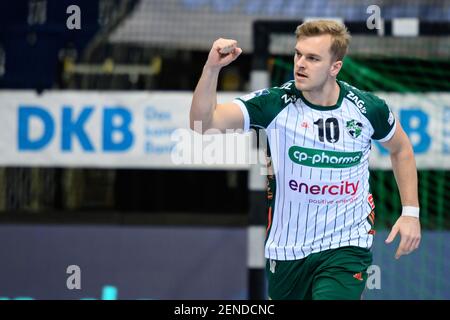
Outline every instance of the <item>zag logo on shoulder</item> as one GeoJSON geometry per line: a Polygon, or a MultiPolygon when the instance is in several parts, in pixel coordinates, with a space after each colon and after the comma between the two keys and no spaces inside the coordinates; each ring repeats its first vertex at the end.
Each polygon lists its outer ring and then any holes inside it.
{"type": "Polygon", "coordinates": [[[360,136],[362,131],[363,125],[362,123],[357,121],[358,120],[351,120],[346,122],[346,128],[351,137],[355,139],[359,137],[360,136]]]}

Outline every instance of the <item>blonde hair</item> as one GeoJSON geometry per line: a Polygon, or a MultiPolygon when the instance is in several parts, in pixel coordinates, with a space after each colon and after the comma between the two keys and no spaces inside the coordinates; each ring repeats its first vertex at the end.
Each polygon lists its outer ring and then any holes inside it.
{"type": "Polygon", "coordinates": [[[330,49],[332,56],[338,61],[343,60],[343,59],[347,52],[351,37],[345,25],[341,23],[331,20],[315,20],[302,23],[302,24],[297,27],[295,32],[297,40],[303,37],[309,37],[329,34],[332,38],[332,43],[330,49]]]}

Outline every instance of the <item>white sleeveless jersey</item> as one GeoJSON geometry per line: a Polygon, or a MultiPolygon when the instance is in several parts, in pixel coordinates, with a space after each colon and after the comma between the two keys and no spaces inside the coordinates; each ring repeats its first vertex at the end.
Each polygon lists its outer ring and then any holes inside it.
{"type": "Polygon", "coordinates": [[[308,102],[296,87],[293,80],[281,86],[257,91],[237,99],[233,101],[240,106],[244,116],[244,128],[246,132],[251,128],[266,130],[274,175],[268,177],[268,222],[265,249],[266,258],[277,260],[294,260],[303,258],[312,253],[345,246],[357,246],[370,249],[373,240],[374,204],[369,189],[369,155],[371,147],[371,140],[388,141],[395,132],[396,121],[392,113],[384,101],[370,93],[361,91],[339,80],[340,94],[337,105],[329,107],[318,106],[308,102]]]}

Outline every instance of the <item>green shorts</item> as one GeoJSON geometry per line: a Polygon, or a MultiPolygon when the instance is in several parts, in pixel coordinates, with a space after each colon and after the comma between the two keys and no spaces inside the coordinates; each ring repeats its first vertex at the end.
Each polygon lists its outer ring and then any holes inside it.
{"type": "Polygon", "coordinates": [[[266,273],[268,280],[268,291],[269,299],[280,300],[342,300],[346,299],[357,300],[361,299],[362,294],[365,288],[367,277],[367,268],[372,264],[372,254],[370,250],[354,246],[349,246],[324,251],[308,255],[305,259],[286,261],[267,260],[266,265],[266,273]]]}

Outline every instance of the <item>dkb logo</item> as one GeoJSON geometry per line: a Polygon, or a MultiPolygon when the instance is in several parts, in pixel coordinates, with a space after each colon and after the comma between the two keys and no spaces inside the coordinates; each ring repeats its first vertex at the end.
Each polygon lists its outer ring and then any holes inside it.
{"type": "Polygon", "coordinates": [[[119,106],[103,108],[101,121],[95,125],[95,129],[99,131],[93,133],[86,130],[86,126],[94,113],[94,106],[85,106],[79,110],[78,115],[75,114],[75,108],[68,106],[61,107],[61,115],[57,119],[45,108],[41,106],[20,105],[18,111],[18,147],[19,151],[35,151],[43,149],[51,143],[55,135],[55,128],[60,122],[61,130],[59,130],[60,136],[60,149],[63,151],[73,151],[73,140],[77,138],[83,151],[90,152],[95,152],[93,141],[98,143],[94,145],[101,145],[101,150],[111,152],[122,152],[128,149],[132,146],[134,138],[133,134],[130,129],[132,121],[132,115],[125,107],[119,106]],[[40,124],[43,129],[41,133],[36,136],[36,132],[32,132],[32,122],[35,124],[40,124]]]}

